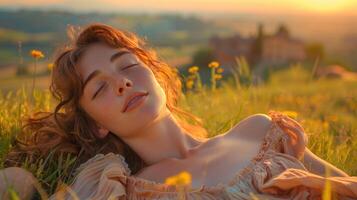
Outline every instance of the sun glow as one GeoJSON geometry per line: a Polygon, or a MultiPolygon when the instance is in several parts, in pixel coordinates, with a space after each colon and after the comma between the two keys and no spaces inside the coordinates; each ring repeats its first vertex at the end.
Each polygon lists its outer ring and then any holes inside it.
{"type": "Polygon", "coordinates": [[[303,0],[305,1],[300,1],[299,3],[302,7],[304,10],[316,12],[330,13],[331,12],[337,12],[349,9],[349,6],[352,5],[354,0],[303,0]]]}
{"type": "Polygon", "coordinates": [[[26,0],[0,0],[0,7],[18,7],[22,8],[31,7],[58,7],[81,11],[105,11],[116,12],[122,10],[139,12],[143,11],[156,12],[164,11],[165,12],[180,12],[207,13],[211,14],[216,13],[239,13],[266,14],[272,13],[275,14],[298,14],[305,13],[328,14],[351,14],[356,15],[357,11],[357,0],[271,0],[267,1],[257,0],[197,0],[194,1],[190,0],[120,0],[91,0],[92,4],[84,3],[88,0],[80,0],[70,1],[71,3],[67,0],[26,0]]]}

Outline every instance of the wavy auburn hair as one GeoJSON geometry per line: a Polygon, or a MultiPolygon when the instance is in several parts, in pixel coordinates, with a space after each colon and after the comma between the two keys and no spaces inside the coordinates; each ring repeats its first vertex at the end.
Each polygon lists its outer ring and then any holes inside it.
{"type": "Polygon", "coordinates": [[[132,172],[135,173],[146,165],[143,160],[126,144],[111,132],[106,138],[101,139],[96,137],[97,128],[93,119],[79,106],[79,99],[83,92],[83,82],[76,68],[77,63],[90,44],[101,42],[115,48],[126,48],[133,53],[152,70],[157,80],[165,92],[167,99],[167,107],[174,115],[182,127],[189,132],[194,134],[192,136],[198,139],[204,139],[207,134],[206,130],[202,127],[202,123],[201,119],[181,109],[177,106],[182,90],[181,80],[176,70],[158,59],[155,52],[145,48],[145,42],[133,33],[118,29],[104,24],[95,23],[87,25],[84,29],[79,28],[69,27],[67,33],[70,39],[70,43],[66,45],[58,51],[55,57],[52,73],[52,81],[50,87],[50,91],[54,97],[58,102],[53,112],[37,112],[31,117],[27,118],[21,132],[15,141],[15,145],[6,157],[5,166],[20,166],[27,156],[36,158],[48,156],[50,152],[63,152],[73,154],[79,158],[78,165],[99,153],[105,153],[112,152],[120,154],[124,156],[132,172]],[[189,123],[190,120],[195,123],[189,123]]]}

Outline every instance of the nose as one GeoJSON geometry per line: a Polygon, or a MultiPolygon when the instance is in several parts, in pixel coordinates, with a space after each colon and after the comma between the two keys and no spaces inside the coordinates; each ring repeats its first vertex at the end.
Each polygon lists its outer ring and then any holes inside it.
{"type": "Polygon", "coordinates": [[[118,82],[117,93],[119,96],[123,95],[124,91],[128,89],[129,88],[131,88],[133,84],[131,80],[130,80],[125,77],[121,78],[118,82]]]}

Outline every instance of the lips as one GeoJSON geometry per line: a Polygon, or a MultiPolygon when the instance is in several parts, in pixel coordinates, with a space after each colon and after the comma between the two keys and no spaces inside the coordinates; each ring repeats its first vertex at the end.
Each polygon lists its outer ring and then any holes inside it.
{"type": "Polygon", "coordinates": [[[132,102],[130,101],[136,100],[134,99],[141,97],[139,96],[144,96],[148,95],[148,92],[136,92],[130,95],[130,96],[126,98],[123,106],[121,112],[125,112],[130,104],[132,102]]]}

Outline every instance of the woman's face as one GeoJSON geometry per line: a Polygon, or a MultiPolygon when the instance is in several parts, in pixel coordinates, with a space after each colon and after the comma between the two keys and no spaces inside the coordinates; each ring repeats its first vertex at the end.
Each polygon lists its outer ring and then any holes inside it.
{"type": "Polygon", "coordinates": [[[166,96],[162,88],[157,81],[153,73],[149,67],[139,60],[137,56],[124,48],[115,49],[101,43],[91,44],[79,61],[79,72],[85,84],[83,94],[80,99],[80,106],[96,121],[99,128],[98,137],[105,137],[109,130],[120,137],[129,137],[136,133],[140,132],[140,129],[152,121],[162,113],[167,111],[166,102],[166,96]],[[122,112],[126,99],[137,92],[149,93],[148,95],[141,98],[140,103],[132,104],[131,108],[124,112],[122,112]]]}

